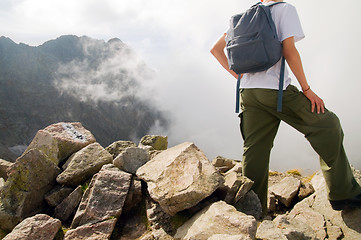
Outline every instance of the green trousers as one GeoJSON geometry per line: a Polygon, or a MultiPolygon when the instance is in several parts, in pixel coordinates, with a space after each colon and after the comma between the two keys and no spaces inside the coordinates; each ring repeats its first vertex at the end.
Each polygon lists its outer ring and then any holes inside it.
{"type": "MultiPolygon", "coordinates": [[[[242,112],[239,116],[241,121],[240,127],[244,143],[243,166],[243,174],[247,177],[254,181],[253,189],[259,197],[261,201],[264,213],[266,213],[267,203],[269,163],[270,154],[277,131],[281,120],[285,122],[303,134],[320,157],[320,166],[327,184],[328,196],[329,200],[341,200],[353,197],[361,193],[361,188],[355,180],[343,147],[343,132],[338,117],[332,112],[325,109],[325,113],[316,114],[311,112],[311,103],[295,86],[289,85],[283,94],[283,108],[282,112],[277,112],[277,90],[265,89],[241,89],[241,106],[242,112]]],[[[287,144],[282,147],[287,148],[287,144]]]]}

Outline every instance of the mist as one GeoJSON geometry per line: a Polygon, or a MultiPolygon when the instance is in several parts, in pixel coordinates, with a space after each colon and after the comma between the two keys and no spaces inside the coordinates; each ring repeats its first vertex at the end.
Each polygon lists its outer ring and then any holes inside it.
{"type": "Polygon", "coordinates": [[[145,99],[140,94],[152,90],[145,84],[141,84],[140,79],[153,79],[154,73],[138,55],[130,48],[118,39],[112,39],[107,43],[101,40],[94,40],[87,37],[80,37],[80,43],[84,58],[74,60],[60,64],[54,76],[54,85],[60,92],[64,92],[74,97],[83,102],[91,102],[96,105],[99,101],[106,102],[114,102],[118,104],[125,104],[128,102],[121,99],[135,96],[141,99],[145,99]]]}
{"type": "MultiPolygon", "coordinates": [[[[167,113],[172,122],[167,130],[158,125],[154,127],[150,133],[168,135],[169,147],[185,141],[194,142],[211,159],[218,155],[241,160],[243,143],[239,130],[239,121],[235,112],[235,80],[216,61],[209,52],[212,45],[227,29],[229,17],[234,14],[245,10],[257,1],[246,0],[242,1],[230,0],[226,2],[192,1],[188,0],[162,1],[129,0],[121,1],[109,0],[79,1],[68,3],[61,1],[21,0],[17,1],[1,1],[0,6],[0,24],[3,34],[16,41],[36,45],[64,34],[86,35],[94,38],[107,40],[116,37],[131,47],[151,69],[150,75],[137,77],[137,71],[133,71],[135,75],[129,77],[144,85],[145,90],[139,93],[142,97],[151,99],[167,113]]],[[[327,108],[339,116],[345,135],[344,145],[350,161],[356,168],[361,169],[360,151],[361,127],[358,120],[361,116],[361,112],[356,105],[361,102],[361,96],[357,91],[360,85],[358,70],[360,53],[361,29],[356,26],[361,20],[358,10],[361,6],[361,2],[356,0],[335,1],[288,0],[297,8],[306,38],[296,44],[301,56],[308,81],[311,87],[325,102],[327,108]]],[[[296,168],[306,172],[312,172],[319,169],[319,159],[304,137],[286,124],[281,124],[272,153],[270,166],[272,170],[283,171],[296,168]]],[[[89,76],[99,74],[107,74],[108,69],[117,68],[112,59],[108,59],[100,66],[100,70],[85,74],[86,78],[73,86],[66,74],[82,70],[66,66],[60,69],[58,87],[65,91],[70,91],[70,85],[83,91],[85,100],[102,98],[112,102],[121,90],[102,83],[94,83],[89,76]],[[89,91],[89,86],[97,91],[89,91]]],[[[292,84],[298,86],[296,79],[292,77],[292,84]]],[[[80,62],[77,66],[90,63],[80,62]]],[[[137,69],[137,65],[128,67],[137,69]]]]}

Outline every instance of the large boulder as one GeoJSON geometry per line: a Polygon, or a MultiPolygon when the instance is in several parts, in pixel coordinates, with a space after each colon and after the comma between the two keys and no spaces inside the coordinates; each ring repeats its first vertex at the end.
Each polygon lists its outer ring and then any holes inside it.
{"type": "Polygon", "coordinates": [[[5,208],[3,203],[1,202],[0,203],[0,237],[9,232],[19,223],[24,219],[19,216],[15,215],[11,210],[5,208]]]}
{"type": "Polygon", "coordinates": [[[217,234],[213,235],[206,240],[221,240],[219,239],[224,240],[252,240],[249,236],[241,235],[237,235],[221,234],[217,234]]]}
{"type": "Polygon", "coordinates": [[[260,201],[258,197],[254,191],[252,190],[248,192],[236,203],[234,205],[238,211],[240,211],[248,215],[250,215],[254,216],[256,220],[259,220],[262,216],[262,206],[260,201]]]}
{"type": "Polygon", "coordinates": [[[39,214],[32,217],[27,218],[17,225],[12,231],[12,232],[5,236],[4,240],[35,240],[33,239],[40,240],[46,240],[53,239],[58,231],[61,227],[61,221],[57,219],[51,218],[50,216],[43,214],[39,214]]]}
{"type": "Polygon", "coordinates": [[[277,199],[283,203],[286,207],[290,207],[294,201],[297,196],[298,193],[301,185],[301,181],[295,177],[289,176],[290,177],[286,177],[283,179],[278,183],[270,187],[269,191],[275,195],[277,199]]]}
{"type": "Polygon", "coordinates": [[[75,228],[82,225],[96,223],[104,221],[110,218],[117,218],[121,215],[123,206],[129,189],[132,175],[120,170],[112,164],[109,164],[102,167],[102,169],[93,177],[89,186],[84,193],[80,204],[73,220],[71,227],[75,228]]]}
{"type": "Polygon", "coordinates": [[[135,174],[138,168],[142,166],[147,162],[149,161],[149,155],[147,151],[141,148],[135,147],[131,147],[126,149],[122,152],[114,159],[113,164],[122,170],[130,173],[135,174]]]}
{"type": "Polygon", "coordinates": [[[139,145],[140,147],[144,147],[146,146],[150,147],[154,150],[166,150],[168,147],[168,137],[166,136],[151,135],[147,135],[141,138],[139,145]]]}
{"type": "Polygon", "coordinates": [[[122,212],[129,212],[134,208],[141,202],[143,198],[142,187],[141,181],[135,176],[133,174],[129,189],[124,205],[122,212]]]}
{"type": "Polygon", "coordinates": [[[172,218],[169,214],[165,213],[158,203],[153,200],[148,196],[147,195],[145,203],[146,213],[148,225],[151,230],[162,229],[168,233],[172,233],[174,236],[176,229],[174,229],[171,223],[172,219],[172,218]]]}
{"type": "Polygon", "coordinates": [[[112,154],[114,160],[121,152],[123,152],[126,148],[131,147],[136,147],[136,144],[134,142],[130,141],[123,141],[122,140],[114,142],[104,149],[106,149],[110,154],[112,154]]]}
{"type": "Polygon", "coordinates": [[[56,207],[54,210],[54,217],[61,220],[62,221],[67,221],[70,217],[76,210],[81,200],[83,193],[81,186],[79,186],[71,193],[58,205],[56,207]]]}
{"type": "Polygon", "coordinates": [[[75,152],[83,148],[91,143],[95,142],[94,136],[78,122],[74,122],[70,123],[61,122],[56,124],[51,125],[42,130],[39,130],[25,152],[25,153],[31,149],[35,148],[41,151],[46,155],[56,164],[57,164],[68,157],[75,152]]]}
{"type": "MultiPolygon", "coordinates": [[[[309,197],[299,203],[295,207],[295,211],[301,208],[301,207],[305,209],[311,208],[311,210],[315,211],[321,214],[324,218],[327,223],[330,223],[326,227],[326,231],[332,231],[334,226],[341,228],[344,235],[344,239],[361,239],[361,221],[360,223],[361,215],[361,207],[352,209],[347,209],[340,211],[335,211],[332,209],[327,197],[327,192],[325,184],[323,189],[322,188],[317,191],[309,197]]],[[[289,214],[295,214],[294,211],[289,214]]]]}
{"type": "Polygon", "coordinates": [[[52,207],[56,207],[58,205],[67,197],[68,197],[71,192],[73,192],[73,189],[68,187],[64,187],[59,185],[57,186],[44,196],[44,198],[48,204],[48,205],[52,207]]]}
{"type": "Polygon", "coordinates": [[[239,201],[251,188],[254,182],[246,177],[242,176],[242,174],[238,172],[234,171],[227,171],[229,172],[225,173],[224,179],[224,183],[219,187],[217,191],[221,198],[226,202],[230,204],[233,204],[239,201]]]}
{"type": "Polygon", "coordinates": [[[300,239],[304,240],[309,239],[316,239],[316,233],[308,224],[304,224],[304,222],[294,218],[287,216],[281,215],[276,217],[273,221],[277,227],[277,228],[281,229],[282,234],[288,239],[300,239]]]}
{"type": "Polygon", "coordinates": [[[0,159],[0,178],[3,178],[5,181],[7,178],[7,172],[8,170],[14,163],[6,161],[7,160],[0,159]]]}
{"type": "Polygon", "coordinates": [[[178,212],[192,207],[213,193],[223,182],[223,178],[207,158],[202,151],[197,148],[194,144],[187,142],[165,150],[137,170],[136,175],[148,184],[148,190],[151,197],[160,204],[166,213],[173,215],[178,212]]]}
{"type": "Polygon", "coordinates": [[[297,204],[288,215],[288,218],[293,219],[295,219],[301,222],[305,225],[308,226],[313,229],[316,234],[316,237],[320,239],[325,239],[327,235],[326,230],[326,222],[323,215],[309,207],[306,207],[302,204],[297,204]]]}
{"type": "Polygon", "coordinates": [[[45,154],[37,149],[31,149],[17,159],[16,163],[10,168],[8,178],[0,194],[0,229],[11,230],[17,223],[23,219],[41,211],[45,203],[44,197],[46,193],[50,191],[56,183],[55,179],[60,172],[60,170],[54,162],[45,154]]]}
{"type": "Polygon", "coordinates": [[[294,219],[302,223],[303,226],[308,226],[313,229],[317,237],[325,236],[325,231],[330,239],[339,239],[338,237],[343,234],[343,239],[361,239],[361,207],[347,209],[340,211],[333,210],[327,197],[327,190],[325,181],[323,177],[322,172],[318,172],[313,178],[311,182],[315,190],[313,194],[296,204],[292,210],[287,216],[288,219],[294,219]],[[336,237],[334,238],[330,238],[331,235],[336,237]]]}
{"type": "Polygon", "coordinates": [[[107,164],[112,163],[113,159],[111,154],[102,147],[99,143],[95,142],[85,147],[79,151],[75,153],[69,158],[67,167],[56,179],[59,184],[70,186],[75,186],[80,185],[90,178],[101,169],[103,165],[107,164]]]}
{"type": "Polygon", "coordinates": [[[260,225],[257,230],[256,239],[271,240],[285,240],[289,239],[302,240],[314,239],[321,240],[327,239],[325,235],[323,236],[318,236],[312,228],[311,228],[309,224],[305,224],[304,222],[292,217],[284,216],[286,215],[281,215],[277,217],[272,221],[268,220],[264,220],[260,225]]]}
{"type": "Polygon", "coordinates": [[[91,240],[106,240],[110,239],[112,233],[116,223],[117,219],[113,218],[114,219],[110,219],[103,221],[97,223],[80,226],[78,228],[69,230],[65,233],[64,240],[78,240],[82,239],[91,240]]]}
{"type": "MultiPolygon", "coordinates": [[[[161,228],[160,229],[156,229],[152,231],[149,231],[140,237],[136,239],[138,240],[173,240],[175,239],[161,228]]],[[[125,239],[128,240],[133,240],[133,238],[129,239],[125,239]]]]}
{"type": "Polygon", "coordinates": [[[226,158],[221,156],[216,156],[212,161],[213,166],[214,166],[222,173],[224,173],[228,171],[234,167],[238,162],[234,160],[226,158]]]}
{"type": "Polygon", "coordinates": [[[210,237],[217,234],[237,235],[241,235],[250,239],[254,239],[256,234],[257,222],[253,216],[249,216],[243,213],[239,212],[232,206],[228,204],[223,201],[219,201],[202,210],[195,215],[178,229],[176,235],[173,237],[176,239],[188,240],[193,239],[202,240],[206,240],[210,237]]]}
{"type": "Polygon", "coordinates": [[[264,220],[259,226],[257,229],[256,235],[256,239],[273,240],[287,240],[288,238],[283,234],[281,229],[277,227],[277,226],[273,221],[269,220],[264,220]]]}

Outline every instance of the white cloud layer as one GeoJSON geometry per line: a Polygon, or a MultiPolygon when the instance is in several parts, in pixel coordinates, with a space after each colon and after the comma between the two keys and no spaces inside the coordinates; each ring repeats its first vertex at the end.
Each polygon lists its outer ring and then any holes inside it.
{"type": "MultiPolygon", "coordinates": [[[[229,16],[242,11],[258,1],[248,0],[211,1],[207,0],[83,0],[72,1],[56,0],[1,0],[0,5],[0,24],[1,34],[11,38],[15,41],[36,45],[64,34],[86,35],[90,37],[107,40],[116,36],[135,49],[157,73],[151,84],[156,86],[158,92],[153,96],[163,108],[172,112],[174,123],[169,135],[170,143],[174,145],[183,141],[193,141],[211,158],[217,155],[240,159],[242,155],[242,142],[238,128],[238,119],[234,112],[234,79],[225,72],[212,57],[209,52],[211,46],[227,27],[229,16]]],[[[361,85],[358,71],[361,52],[361,29],[357,26],[361,21],[359,11],[361,4],[360,0],[349,0],[339,1],[289,0],[288,2],[296,6],[307,38],[297,44],[310,85],[324,100],[327,107],[339,116],[345,132],[345,147],[352,164],[361,169],[361,154],[359,145],[361,137],[361,128],[359,121],[361,114],[358,105],[361,101],[361,95],[357,92],[361,85]]],[[[318,170],[318,158],[302,135],[286,125],[282,125],[276,138],[271,161],[271,169],[282,170],[293,168],[318,170]]],[[[293,84],[298,85],[294,78],[293,84]]]]}

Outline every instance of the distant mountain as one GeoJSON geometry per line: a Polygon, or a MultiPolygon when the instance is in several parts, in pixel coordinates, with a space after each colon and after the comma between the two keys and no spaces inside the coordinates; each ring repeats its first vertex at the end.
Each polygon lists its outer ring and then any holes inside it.
{"type": "Polygon", "coordinates": [[[79,121],[94,134],[97,140],[101,145],[106,146],[116,140],[127,139],[136,140],[147,133],[155,126],[160,126],[166,129],[169,121],[156,105],[146,98],[148,89],[143,86],[142,81],[149,81],[152,77],[152,71],[128,46],[118,39],[112,39],[107,42],[86,37],[67,35],[48,41],[36,48],[22,43],[17,44],[7,37],[0,37],[0,157],[9,160],[14,160],[29,143],[39,129],[60,121],[79,121]]]}

